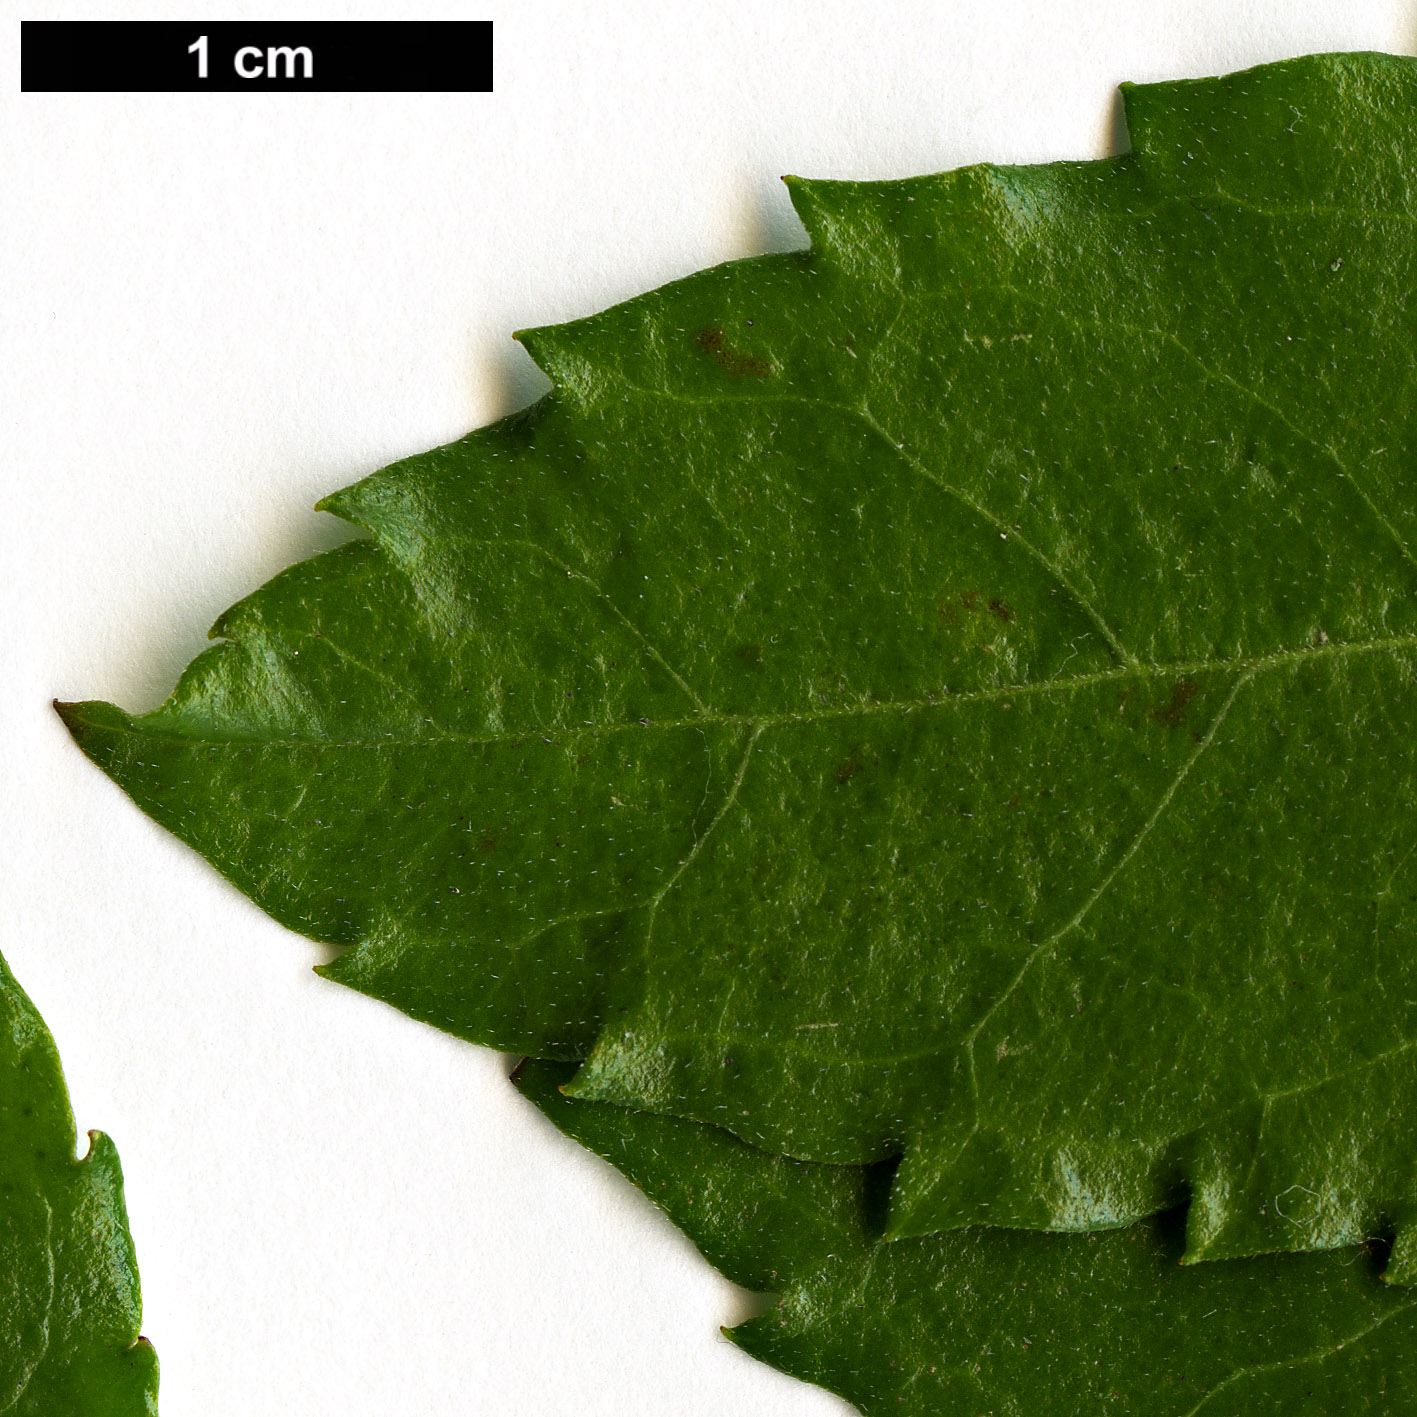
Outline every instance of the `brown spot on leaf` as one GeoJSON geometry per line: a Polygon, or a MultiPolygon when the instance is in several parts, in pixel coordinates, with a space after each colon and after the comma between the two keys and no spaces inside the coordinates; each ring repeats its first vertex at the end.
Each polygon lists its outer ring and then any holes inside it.
{"type": "Polygon", "coordinates": [[[844,784],[850,781],[859,770],[859,764],[854,756],[846,759],[837,767],[835,772],[836,780],[839,784],[844,784]]]}
{"type": "Polygon", "coordinates": [[[1183,678],[1174,686],[1170,701],[1163,707],[1152,710],[1151,716],[1158,723],[1167,728],[1175,728],[1183,721],[1188,707],[1200,691],[1199,686],[1192,680],[1183,678]]]}
{"type": "Polygon", "coordinates": [[[941,622],[948,627],[960,626],[966,618],[986,615],[1004,624],[1010,624],[1016,621],[1017,615],[1012,606],[1001,596],[989,596],[977,589],[970,589],[938,603],[937,609],[941,622]]]}
{"type": "Polygon", "coordinates": [[[499,847],[499,840],[496,834],[489,831],[482,835],[478,843],[478,850],[485,853],[496,851],[499,847]]]}
{"type": "Polygon", "coordinates": [[[761,645],[754,643],[746,643],[739,646],[736,651],[737,658],[746,665],[753,667],[759,666],[763,663],[764,655],[761,645]]]}
{"type": "Polygon", "coordinates": [[[695,336],[695,342],[713,358],[717,364],[733,377],[751,376],[764,379],[770,372],[770,366],[767,360],[759,356],[749,355],[735,349],[729,344],[722,327],[714,326],[699,331],[695,336]]]}

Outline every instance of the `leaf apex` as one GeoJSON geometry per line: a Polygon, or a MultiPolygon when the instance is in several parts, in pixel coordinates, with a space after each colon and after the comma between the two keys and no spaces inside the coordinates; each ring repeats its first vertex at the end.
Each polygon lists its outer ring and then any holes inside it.
{"type": "Polygon", "coordinates": [[[56,698],[52,702],[55,711],[71,735],[82,747],[87,736],[94,732],[121,730],[131,727],[133,720],[131,716],[115,705],[102,701],[62,701],[56,698]]]}

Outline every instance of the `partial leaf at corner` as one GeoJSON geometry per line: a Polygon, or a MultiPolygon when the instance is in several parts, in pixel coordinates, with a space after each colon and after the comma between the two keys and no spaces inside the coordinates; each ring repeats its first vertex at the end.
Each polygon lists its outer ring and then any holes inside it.
{"type": "Polygon", "coordinates": [[[973,1417],[982,1412],[1067,1417],[1085,1413],[1145,1414],[1149,1417],[1248,1417],[1257,1413],[1409,1417],[1417,1408],[1417,1294],[1381,1283],[1372,1254],[1356,1249],[1179,1266],[1181,1220],[1174,1213],[1105,1234],[1059,1235],[979,1228],[889,1243],[879,1238],[881,1176],[866,1168],[813,1165],[759,1152],[717,1128],[562,1095],[567,1065],[528,1062],[517,1072],[516,1083],[556,1126],[611,1162],[672,1218],[727,1277],[776,1300],[763,1314],[729,1331],[729,1337],[764,1362],[845,1396],[868,1417],[973,1417]]]}
{"type": "Polygon", "coordinates": [[[123,1196],[121,1167],[114,1144],[102,1133],[90,1132],[86,1156],[75,1159],[75,1129],[54,1042],[33,1005],[0,958],[0,1417],[156,1417],[158,1368],[153,1348],[139,1333],[142,1300],[123,1196]]]}

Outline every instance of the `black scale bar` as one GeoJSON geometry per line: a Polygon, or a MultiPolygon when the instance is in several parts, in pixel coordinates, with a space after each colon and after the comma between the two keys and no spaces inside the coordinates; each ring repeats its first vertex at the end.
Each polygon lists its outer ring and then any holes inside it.
{"type": "Polygon", "coordinates": [[[30,92],[237,92],[251,89],[322,92],[491,92],[493,79],[493,22],[274,22],[24,21],[21,25],[21,89],[30,92]]]}

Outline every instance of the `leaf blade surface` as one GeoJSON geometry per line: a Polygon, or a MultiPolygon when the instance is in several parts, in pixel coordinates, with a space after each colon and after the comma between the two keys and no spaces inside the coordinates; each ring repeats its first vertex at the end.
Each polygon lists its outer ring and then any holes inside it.
{"type": "Polygon", "coordinates": [[[538,1055],[588,1060],[575,1091],[722,1125],[769,1149],[840,1164],[905,1153],[892,1207],[897,1234],[984,1222],[1058,1230],[1123,1225],[1191,1190],[1191,1257],[1345,1244],[1395,1225],[1399,1276],[1416,1199],[1412,1147],[1387,1120],[1417,1104],[1410,945],[1417,937],[1409,816],[1417,763],[1406,727],[1417,645],[1413,282],[1417,90],[1412,60],[1319,55],[1230,77],[1127,90],[1134,153],[1110,162],[967,170],[903,183],[792,183],[813,250],[717,268],[578,323],[522,336],[558,387],[537,409],[369,479],[326,503],[372,537],[291,570],[229,612],[166,706],[137,720],[101,704],[63,710],[79,744],[139,801],[287,925],[350,949],[325,972],[468,1038],[538,1055]]]}

